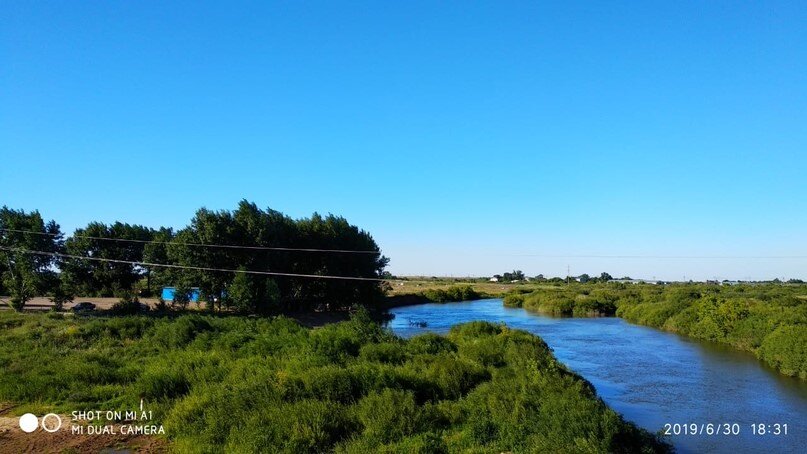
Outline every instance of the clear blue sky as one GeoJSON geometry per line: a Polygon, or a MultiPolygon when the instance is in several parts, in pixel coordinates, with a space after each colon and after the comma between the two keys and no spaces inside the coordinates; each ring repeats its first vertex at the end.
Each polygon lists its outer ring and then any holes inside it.
{"type": "Polygon", "coordinates": [[[488,275],[514,268],[533,274],[600,273],[672,279],[807,277],[807,259],[641,259],[536,257],[532,255],[754,256],[807,256],[807,2],[248,2],[5,2],[0,16],[0,204],[38,210],[70,231],[92,220],[184,227],[198,207],[233,208],[242,197],[298,217],[317,212],[340,214],[371,232],[392,261],[390,270],[396,274],[488,275]]]}

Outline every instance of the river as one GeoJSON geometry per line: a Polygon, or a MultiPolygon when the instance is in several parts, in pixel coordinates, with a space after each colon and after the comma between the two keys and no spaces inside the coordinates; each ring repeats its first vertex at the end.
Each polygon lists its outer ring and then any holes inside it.
{"type": "Polygon", "coordinates": [[[591,382],[603,400],[627,419],[652,432],[663,430],[665,424],[739,424],[739,435],[673,435],[668,438],[679,452],[804,452],[807,447],[807,383],[784,376],[766,366],[749,353],[712,343],[699,341],[626,322],[618,318],[554,318],[519,309],[503,307],[501,299],[488,299],[470,302],[406,306],[390,310],[395,317],[388,325],[397,335],[408,337],[427,331],[446,333],[452,325],[475,320],[503,322],[510,327],[525,330],[540,336],[553,350],[558,359],[591,382]],[[751,424],[771,425],[767,435],[753,435],[751,424]],[[409,322],[426,322],[426,327],[413,326],[409,322]],[[779,424],[780,435],[773,435],[774,424],[779,424]],[[782,434],[783,424],[787,424],[787,435],[782,434]]]}

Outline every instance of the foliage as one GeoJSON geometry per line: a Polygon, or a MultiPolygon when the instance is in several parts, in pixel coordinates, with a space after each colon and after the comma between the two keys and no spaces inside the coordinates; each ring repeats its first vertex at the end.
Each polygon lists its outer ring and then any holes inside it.
{"type": "MultiPolygon", "coordinates": [[[[331,215],[323,217],[316,213],[309,218],[294,220],[275,210],[262,210],[252,203],[241,201],[235,211],[211,211],[203,208],[198,211],[188,227],[179,231],[166,251],[169,263],[199,267],[253,270],[270,270],[293,274],[333,275],[379,279],[388,260],[380,254],[379,248],[368,233],[348,223],[344,218],[331,215]],[[370,251],[370,253],[318,253],[290,250],[249,250],[229,248],[200,248],[187,244],[220,244],[270,248],[329,249],[370,251]]],[[[251,279],[241,279],[236,288],[254,287],[251,292],[268,294],[256,311],[313,309],[318,306],[324,309],[345,309],[356,303],[371,305],[379,303],[383,295],[381,284],[376,281],[353,281],[285,276],[276,276],[271,282],[261,283],[251,279]]],[[[227,290],[238,275],[196,270],[183,270],[179,272],[185,280],[201,287],[202,293],[211,308],[214,300],[220,307],[228,302],[227,290]]],[[[238,304],[243,308],[255,302],[242,301],[238,304]]]]}
{"type": "Polygon", "coordinates": [[[63,281],[61,281],[53,286],[53,293],[50,299],[53,304],[52,310],[58,312],[62,311],[66,303],[72,302],[75,296],[72,287],[63,281]]]}
{"type": "Polygon", "coordinates": [[[803,337],[807,324],[807,286],[796,284],[710,285],[706,284],[626,285],[619,283],[602,282],[606,276],[601,276],[600,283],[573,284],[556,287],[540,286],[527,293],[522,289],[514,289],[504,296],[503,305],[518,307],[558,316],[590,316],[615,315],[631,322],[650,326],[701,339],[728,344],[736,348],[753,352],[763,360],[785,374],[807,378],[807,364],[805,358],[803,337]]]}
{"type": "Polygon", "coordinates": [[[503,299],[503,305],[510,307],[522,307],[525,299],[524,295],[520,293],[510,293],[505,295],[503,299]]]}
{"type": "Polygon", "coordinates": [[[680,284],[666,287],[659,292],[643,292],[645,297],[620,300],[617,315],[631,322],[647,325],[702,339],[729,344],[737,348],[750,351],[784,374],[807,379],[807,356],[805,352],[807,327],[807,301],[796,297],[807,292],[806,286],[760,285],[727,286],[680,284]]]}
{"type": "Polygon", "coordinates": [[[173,308],[177,308],[182,310],[186,309],[191,300],[193,289],[183,282],[181,280],[174,288],[173,299],[171,300],[171,304],[173,308]]]}
{"type": "Polygon", "coordinates": [[[521,281],[526,279],[525,274],[520,270],[514,270],[511,272],[506,272],[501,275],[494,275],[494,278],[501,282],[521,281]]]}
{"type": "Polygon", "coordinates": [[[230,305],[236,310],[243,313],[257,313],[266,314],[278,310],[280,297],[278,288],[273,279],[260,276],[256,276],[245,273],[243,267],[235,276],[232,282],[228,287],[227,295],[227,299],[230,305]]]}
{"type": "Polygon", "coordinates": [[[122,296],[121,299],[112,306],[111,311],[112,312],[119,315],[130,315],[139,313],[144,311],[148,311],[149,309],[148,305],[141,304],[137,296],[129,292],[125,292],[122,296]]]}
{"type": "Polygon", "coordinates": [[[53,221],[45,222],[37,210],[27,213],[22,210],[14,210],[3,206],[0,210],[0,278],[1,286],[10,296],[9,304],[14,310],[21,311],[28,300],[37,295],[48,291],[48,283],[58,282],[52,269],[56,262],[55,257],[47,254],[61,252],[63,245],[62,236],[59,225],[53,221]],[[32,254],[23,251],[38,251],[44,254],[32,254]]]}
{"type": "MultiPolygon", "coordinates": [[[[81,257],[97,258],[127,262],[142,262],[145,242],[154,239],[154,231],[147,227],[118,222],[108,225],[98,222],[91,222],[86,227],[78,229],[65,241],[65,247],[68,254],[81,257]],[[116,240],[136,240],[134,241],[114,241],[116,240]]],[[[63,273],[79,294],[86,296],[120,297],[125,292],[134,291],[134,286],[146,273],[145,268],[128,263],[76,259],[64,261],[61,266],[63,273]]]]}
{"type": "Polygon", "coordinates": [[[447,289],[429,289],[423,292],[423,296],[427,299],[433,302],[451,302],[481,299],[483,295],[475,291],[471,285],[456,285],[448,287],[447,289]]]}
{"type": "MultiPolygon", "coordinates": [[[[155,229],[136,224],[91,222],[62,242],[59,226],[52,221],[46,224],[37,211],[29,213],[4,208],[0,212],[0,229],[18,229],[36,233],[22,233],[0,230],[0,290],[10,292],[12,305],[19,310],[34,295],[56,293],[54,265],[58,265],[62,280],[68,283],[73,293],[85,296],[121,297],[128,292],[149,297],[162,286],[198,287],[209,311],[234,308],[240,312],[264,314],[300,310],[347,310],[355,304],[372,306],[381,304],[387,284],[379,280],[388,262],[370,234],[349,223],[341,216],[315,214],[310,217],[295,220],[275,210],[263,210],[243,199],[235,211],[199,209],[187,227],[176,232],[169,228],[155,229]],[[65,253],[78,258],[66,258],[56,261],[53,256],[22,253],[14,249],[65,253]],[[215,271],[219,270],[270,271],[281,273],[271,279],[251,274],[215,271]],[[355,277],[361,280],[310,278],[319,275],[355,277]],[[320,249],[358,252],[323,253],[320,249]]],[[[188,302],[181,300],[173,304],[184,308],[188,302]]]]}
{"type": "Polygon", "coordinates": [[[779,327],[764,339],[758,353],[761,358],[786,375],[797,376],[802,379],[807,379],[807,325],[785,325],[779,327]]]}
{"type": "Polygon", "coordinates": [[[547,345],[536,336],[501,325],[479,322],[454,327],[447,336],[428,334],[404,341],[370,321],[362,310],[349,321],[308,330],[283,317],[267,318],[203,315],[156,318],[143,316],[62,318],[54,319],[38,314],[0,313],[0,401],[24,404],[33,411],[68,411],[76,408],[133,409],[143,396],[147,410],[154,410],[155,422],[165,424],[167,435],[177,452],[400,452],[650,452],[670,449],[652,435],[623,420],[597,398],[591,386],[554,359],[547,345]]]}

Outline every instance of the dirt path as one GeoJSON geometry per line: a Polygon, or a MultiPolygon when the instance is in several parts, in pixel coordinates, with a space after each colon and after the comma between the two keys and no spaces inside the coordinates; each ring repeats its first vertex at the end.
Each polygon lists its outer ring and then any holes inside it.
{"type": "Polygon", "coordinates": [[[31,433],[26,433],[21,430],[19,424],[19,417],[10,415],[9,411],[13,408],[7,405],[0,404],[0,454],[35,453],[160,453],[168,452],[168,443],[165,439],[154,436],[140,435],[75,435],[71,433],[70,415],[61,415],[63,422],[62,427],[57,432],[51,433],[45,431],[41,427],[31,433]]]}
{"type": "MultiPolygon", "coordinates": [[[[65,304],[65,309],[69,309],[81,302],[90,302],[96,305],[97,310],[109,310],[116,302],[120,301],[120,298],[104,297],[76,297],[72,303],[65,304]]],[[[43,311],[49,310],[54,306],[48,297],[35,297],[26,303],[25,310],[30,311],[42,310],[43,311]]],[[[148,305],[153,308],[159,300],[156,298],[140,298],[140,302],[148,305]]],[[[9,298],[8,296],[0,296],[0,309],[10,309],[7,302],[9,298]]]]}

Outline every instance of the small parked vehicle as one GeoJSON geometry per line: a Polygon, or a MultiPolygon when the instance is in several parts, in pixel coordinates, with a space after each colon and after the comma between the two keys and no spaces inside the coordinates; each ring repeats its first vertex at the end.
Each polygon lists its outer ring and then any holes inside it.
{"type": "Polygon", "coordinates": [[[88,302],[81,302],[72,307],[72,312],[87,312],[95,310],[96,306],[95,304],[88,302]]]}

